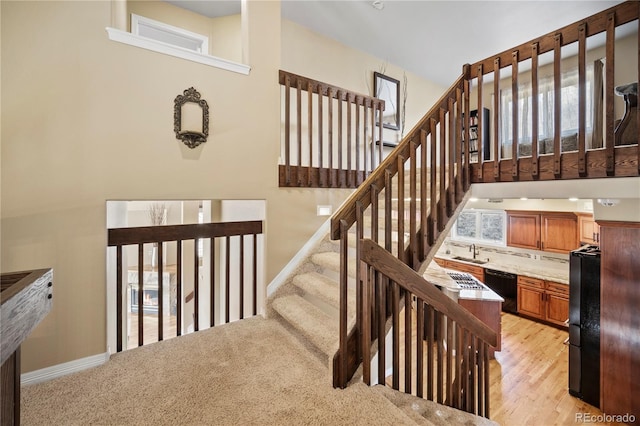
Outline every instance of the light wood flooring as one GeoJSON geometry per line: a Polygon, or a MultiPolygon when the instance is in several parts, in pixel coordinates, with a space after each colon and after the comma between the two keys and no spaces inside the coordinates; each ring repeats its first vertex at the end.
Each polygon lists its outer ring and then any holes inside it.
{"type": "MultiPolygon", "coordinates": [[[[158,318],[157,314],[144,314],[142,319],[143,321],[143,332],[144,344],[154,343],[158,341],[158,318]]],[[[138,347],[138,314],[129,312],[127,316],[128,324],[128,339],[125,345],[126,349],[132,349],[138,347]]],[[[169,316],[165,315],[163,326],[163,340],[167,340],[176,337],[176,332],[177,328],[176,323],[176,316],[174,315],[169,316]]]]}

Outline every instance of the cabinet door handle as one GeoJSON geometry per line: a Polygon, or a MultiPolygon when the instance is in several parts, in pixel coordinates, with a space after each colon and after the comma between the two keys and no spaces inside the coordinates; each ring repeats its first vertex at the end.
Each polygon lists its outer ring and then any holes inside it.
{"type": "Polygon", "coordinates": [[[596,232],[592,233],[592,239],[593,241],[597,241],[596,238],[596,233],[594,233],[596,232]]]}

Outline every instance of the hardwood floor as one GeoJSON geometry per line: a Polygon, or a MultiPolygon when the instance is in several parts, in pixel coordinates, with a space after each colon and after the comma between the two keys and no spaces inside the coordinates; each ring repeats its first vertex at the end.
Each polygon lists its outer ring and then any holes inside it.
{"type": "MultiPolygon", "coordinates": [[[[158,318],[157,314],[145,314],[143,317],[143,330],[144,344],[150,344],[158,341],[158,318]]],[[[125,345],[126,349],[132,349],[138,347],[138,313],[128,313],[127,317],[128,323],[128,339],[125,345]]],[[[175,315],[165,316],[163,324],[163,340],[167,340],[176,337],[176,332],[177,328],[175,315]]]]}
{"type": "MultiPolygon", "coordinates": [[[[495,353],[495,359],[490,362],[490,375],[491,419],[503,425],[570,425],[584,423],[576,420],[578,415],[587,414],[593,416],[603,415],[600,410],[570,395],[567,390],[568,372],[568,346],[562,344],[569,334],[565,331],[548,326],[514,315],[502,313],[502,351],[495,353]]],[[[600,426],[618,423],[589,423],[600,426]]]]}
{"type": "MultiPolygon", "coordinates": [[[[568,332],[514,315],[502,312],[502,350],[495,353],[495,359],[490,361],[490,418],[502,425],[508,426],[535,425],[574,425],[588,422],[579,420],[589,416],[589,425],[617,425],[622,423],[595,422],[593,417],[603,415],[600,410],[568,394],[568,346],[562,343],[568,336],[568,332]]],[[[400,319],[400,354],[404,353],[404,322],[402,313],[400,319]]],[[[404,389],[403,372],[399,380],[399,388],[404,389]]],[[[385,381],[388,386],[392,386],[392,380],[390,375],[385,381]]],[[[400,359],[400,372],[404,369],[403,355],[400,359]]],[[[415,341],[415,326],[412,326],[412,340],[415,341]]],[[[415,346],[412,344],[412,359],[415,360],[415,346]]],[[[412,367],[414,378],[416,370],[416,365],[414,360],[412,367]]]]}

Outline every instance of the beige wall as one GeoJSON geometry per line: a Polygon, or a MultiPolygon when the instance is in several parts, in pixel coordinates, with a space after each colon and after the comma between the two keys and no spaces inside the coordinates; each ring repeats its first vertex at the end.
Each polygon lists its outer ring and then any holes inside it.
{"type": "Polygon", "coordinates": [[[265,239],[267,250],[266,279],[271,280],[325,219],[315,217],[315,203],[338,205],[347,191],[289,190],[277,188],[277,165],[279,150],[279,88],[276,75],[280,65],[280,10],[278,2],[249,2],[246,19],[251,28],[248,41],[249,77],[109,41],[104,28],[111,24],[111,2],[45,2],[2,2],[2,258],[2,271],[54,267],[55,275],[53,310],[23,345],[23,372],[106,352],[105,252],[107,243],[105,202],[112,199],[265,199],[267,204],[265,239]],[[173,130],[173,99],[193,85],[209,103],[211,117],[209,142],[192,151],[176,140],[173,130]]]}

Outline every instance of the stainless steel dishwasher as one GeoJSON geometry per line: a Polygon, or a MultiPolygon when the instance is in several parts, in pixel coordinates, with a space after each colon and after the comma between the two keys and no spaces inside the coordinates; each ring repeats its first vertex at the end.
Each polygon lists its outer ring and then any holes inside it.
{"type": "Polygon", "coordinates": [[[485,280],[484,284],[504,299],[502,306],[502,311],[513,313],[517,313],[517,276],[518,275],[497,270],[485,269],[485,280]]]}

